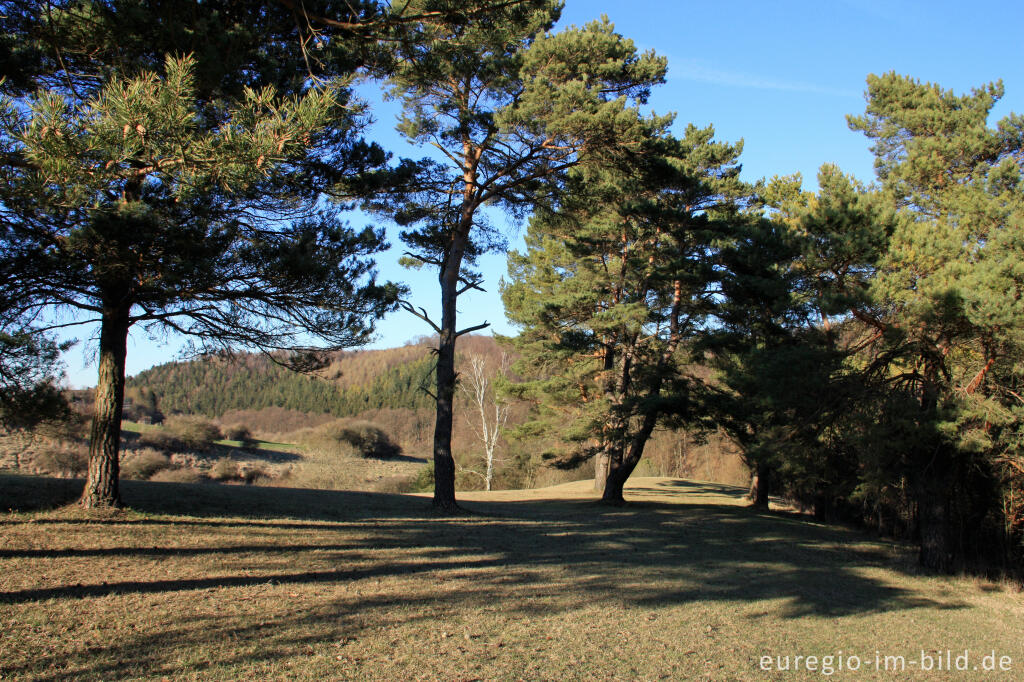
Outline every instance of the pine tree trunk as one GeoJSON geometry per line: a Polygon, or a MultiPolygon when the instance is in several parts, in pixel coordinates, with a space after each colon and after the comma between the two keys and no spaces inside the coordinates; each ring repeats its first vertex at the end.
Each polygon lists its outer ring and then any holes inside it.
{"type": "Polygon", "coordinates": [[[601,499],[602,503],[617,506],[625,504],[623,493],[624,485],[629,476],[635,467],[636,462],[631,462],[628,457],[617,464],[610,467],[601,499]]]}
{"type": "MultiPolygon", "coordinates": [[[[610,458],[607,480],[602,497],[602,503],[619,506],[625,503],[623,494],[624,484],[640,461],[645,447],[657,423],[659,415],[657,409],[650,409],[644,415],[640,427],[630,440],[629,450],[625,454],[610,458]]],[[[651,398],[660,395],[664,379],[664,372],[671,362],[681,337],[679,331],[679,321],[682,299],[680,281],[675,281],[674,286],[674,297],[670,325],[671,331],[669,341],[659,360],[654,379],[649,386],[648,394],[651,398]]],[[[630,348],[623,358],[624,366],[620,388],[620,395],[624,395],[628,392],[630,359],[635,352],[635,348],[630,348]]]]}
{"type": "Polygon", "coordinates": [[[468,220],[453,236],[453,243],[446,262],[439,275],[441,291],[441,326],[437,356],[436,379],[436,412],[433,445],[435,479],[433,505],[437,509],[446,512],[453,512],[459,509],[455,496],[455,465],[451,445],[454,416],[454,398],[456,387],[455,350],[457,337],[456,320],[456,310],[461,264],[468,242],[468,229],[471,224],[471,213],[468,220]]]}
{"type": "MultiPolygon", "coordinates": [[[[454,324],[444,326],[440,336],[436,374],[436,412],[433,445],[435,480],[433,504],[436,508],[446,511],[452,511],[458,508],[455,498],[455,467],[451,447],[451,442],[454,414],[454,395],[456,378],[455,369],[455,341],[454,324]]],[[[442,318],[447,319],[449,306],[443,304],[442,318]]],[[[449,298],[442,283],[442,297],[446,304],[449,298]]],[[[450,309],[454,312],[454,300],[451,300],[450,309]]]]}
{"type": "Polygon", "coordinates": [[[939,572],[948,573],[953,572],[953,556],[951,550],[949,520],[949,510],[945,500],[940,495],[926,495],[918,502],[918,524],[920,536],[920,545],[919,560],[922,566],[939,572]]]}
{"type": "Polygon", "coordinates": [[[594,489],[597,492],[602,492],[605,490],[610,466],[610,455],[605,451],[603,451],[595,457],[595,466],[594,489]]]}
{"type": "MultiPolygon", "coordinates": [[[[950,459],[944,445],[940,442],[934,449],[926,448],[918,455],[918,471],[919,481],[915,488],[918,515],[917,519],[920,542],[919,562],[923,567],[949,574],[953,569],[953,549],[948,487],[945,483],[950,459]]],[[[941,357],[937,352],[925,357],[921,399],[922,423],[934,423],[940,393],[941,357]]]]}
{"type": "Polygon", "coordinates": [[[924,452],[919,459],[919,479],[913,489],[916,500],[916,522],[920,545],[919,554],[919,563],[926,568],[943,573],[951,573],[954,568],[954,551],[949,489],[947,482],[947,462],[945,449],[940,447],[926,455],[931,457],[926,461],[924,452]]]}
{"type": "Polygon", "coordinates": [[[607,481],[602,497],[602,503],[621,507],[625,503],[623,493],[624,485],[641,459],[645,446],[657,422],[657,414],[652,412],[645,415],[641,427],[631,440],[628,452],[617,463],[613,460],[608,474],[607,481]]]}
{"type": "Polygon", "coordinates": [[[123,504],[120,499],[118,483],[119,475],[119,451],[124,397],[126,345],[129,328],[129,307],[123,306],[105,306],[102,318],[99,347],[99,366],[89,451],[89,461],[87,481],[80,501],[81,506],[87,508],[121,508],[123,504]]]}
{"type": "Polygon", "coordinates": [[[765,511],[769,510],[769,502],[771,483],[771,473],[768,466],[762,462],[758,462],[755,468],[748,497],[751,501],[754,508],[765,511]]]}
{"type": "MultiPolygon", "coordinates": [[[[599,445],[603,444],[602,449],[596,457],[595,462],[595,468],[594,491],[603,493],[606,488],[608,476],[612,467],[613,457],[610,444],[609,435],[612,431],[610,424],[606,423],[604,430],[599,440],[599,445]]],[[[604,339],[605,348],[602,361],[604,373],[609,374],[614,370],[616,356],[614,344],[609,343],[604,339]]],[[[614,382],[607,378],[604,381],[603,391],[610,404],[614,404],[615,400],[614,387],[614,382]]]]}

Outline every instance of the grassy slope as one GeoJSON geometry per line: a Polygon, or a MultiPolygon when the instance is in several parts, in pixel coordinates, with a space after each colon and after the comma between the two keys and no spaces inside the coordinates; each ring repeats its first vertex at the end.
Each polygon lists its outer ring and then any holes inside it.
{"type": "MultiPolygon", "coordinates": [[[[736,489],[664,479],[634,480],[628,508],[610,509],[594,506],[584,483],[533,491],[464,494],[474,516],[435,518],[422,497],[320,491],[125,482],[123,495],[135,511],[93,518],[73,509],[0,515],[0,678],[5,679],[659,679],[757,679],[760,655],[851,653],[873,659],[875,651],[917,658],[921,649],[971,649],[976,664],[990,649],[1013,657],[1015,671],[1007,675],[972,673],[955,678],[1018,679],[1024,666],[1024,596],[997,584],[917,575],[907,551],[848,530],[826,527],[796,517],[757,514],[742,506],[736,489]]],[[[74,482],[24,477],[0,477],[0,507],[26,508],[43,500],[74,499],[74,482]]],[[[865,668],[855,679],[893,679],[865,668]]],[[[777,680],[821,677],[790,673],[777,680]]]]}

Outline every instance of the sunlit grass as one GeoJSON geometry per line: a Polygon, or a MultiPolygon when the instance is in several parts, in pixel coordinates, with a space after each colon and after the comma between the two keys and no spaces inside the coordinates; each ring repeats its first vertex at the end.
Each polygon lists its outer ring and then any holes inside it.
{"type": "MultiPolygon", "coordinates": [[[[5,679],[550,679],[807,679],[821,673],[762,673],[758,667],[762,655],[899,654],[915,661],[921,650],[970,650],[978,658],[992,650],[1013,658],[1015,672],[998,675],[972,671],[953,679],[1018,679],[1024,664],[1024,598],[1008,585],[919,574],[909,550],[848,529],[823,526],[795,516],[757,514],[743,506],[738,489],[663,479],[642,479],[627,493],[633,504],[621,510],[596,506],[585,482],[542,490],[464,494],[465,505],[475,513],[459,517],[435,517],[425,497],[323,491],[124,482],[124,498],[134,511],[98,516],[71,509],[0,516],[0,675],[5,679]]],[[[19,477],[0,479],[0,507],[23,506],[42,499],[71,500],[75,482],[19,477]]],[[[854,679],[893,679],[893,674],[863,669],[854,679]]],[[[929,678],[911,668],[902,679],[929,678]]]]}

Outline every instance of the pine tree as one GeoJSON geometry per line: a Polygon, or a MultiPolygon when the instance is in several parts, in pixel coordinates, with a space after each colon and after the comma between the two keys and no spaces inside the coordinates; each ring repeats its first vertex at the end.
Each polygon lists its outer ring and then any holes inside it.
{"type": "Polygon", "coordinates": [[[738,180],[740,146],[713,141],[713,129],[690,126],[681,141],[657,130],[646,144],[618,165],[584,163],[574,171],[571,184],[556,210],[537,215],[529,225],[526,254],[510,254],[509,281],[502,291],[509,318],[524,327],[513,343],[524,359],[516,366],[530,380],[514,388],[514,392],[549,412],[571,413],[573,422],[564,432],[576,444],[566,464],[599,455],[598,479],[606,503],[621,504],[624,483],[639,461],[645,445],[656,425],[668,419],[691,419],[693,382],[686,372],[691,342],[709,320],[716,286],[715,257],[718,246],[736,227],[747,188],[738,180]]]}
{"type": "MultiPolygon", "coordinates": [[[[821,313],[822,329],[841,322],[829,343],[846,357],[839,382],[828,380],[847,400],[824,455],[844,451],[839,468],[851,479],[841,486],[861,498],[884,527],[884,516],[906,516],[921,545],[920,560],[927,567],[947,571],[997,547],[1000,560],[1013,556],[1024,527],[1021,508],[1012,504],[1022,488],[1021,430],[1024,403],[1021,399],[1022,284],[1020,228],[1024,219],[1024,188],[1021,171],[1024,119],[1014,114],[989,128],[988,118],[1003,89],[996,83],[959,96],[933,85],[891,74],[868,77],[867,113],[848,121],[874,141],[878,187],[867,190],[827,165],[821,170],[819,194],[792,192],[775,206],[805,245],[795,265],[803,270],[804,286],[821,313]]],[[[800,457],[783,457],[783,465],[792,467],[800,457]]],[[[818,481],[818,492],[827,490],[826,481],[818,481]]]]}
{"type": "Polygon", "coordinates": [[[874,140],[875,166],[882,192],[900,218],[876,267],[870,293],[876,309],[857,315],[878,332],[883,345],[875,364],[885,364],[889,384],[913,399],[904,424],[914,423],[915,443],[907,456],[907,475],[917,511],[923,565],[949,571],[972,551],[967,529],[976,529],[991,509],[1001,503],[980,491],[1001,475],[1020,486],[1012,471],[1020,466],[1022,410],[1020,365],[1024,325],[1024,272],[1021,268],[1021,227],[1024,223],[1024,185],[1021,178],[1024,153],[1024,117],[1012,113],[992,128],[987,125],[991,110],[1004,93],[1001,83],[991,84],[959,96],[933,85],[891,73],[868,78],[867,109],[863,116],[849,118],[850,126],[874,140]]]}
{"type": "Polygon", "coordinates": [[[61,344],[48,336],[34,331],[31,326],[11,323],[0,327],[9,331],[0,331],[0,426],[10,429],[28,429],[46,420],[57,419],[69,413],[69,405],[58,387],[59,371],[59,353],[69,347],[68,343],[61,344]]]}
{"type": "Polygon", "coordinates": [[[873,195],[831,166],[824,166],[818,179],[821,189],[818,195],[801,191],[799,175],[772,179],[759,192],[770,209],[760,220],[751,220],[721,251],[722,284],[715,315],[717,322],[701,342],[718,372],[707,408],[738,446],[752,471],[751,499],[758,507],[767,508],[769,494],[784,494],[813,506],[826,516],[835,505],[835,496],[826,500],[825,481],[839,482],[840,472],[850,470],[835,454],[842,449],[825,446],[826,433],[850,407],[850,375],[843,362],[857,342],[843,325],[843,316],[867,303],[866,289],[874,272],[869,265],[884,244],[891,216],[873,195]]]}
{"type": "MultiPolygon", "coordinates": [[[[316,209],[320,191],[383,163],[384,152],[360,141],[361,118],[337,70],[321,74],[324,87],[307,89],[311,66],[295,42],[303,36],[293,14],[282,7],[223,3],[73,2],[41,4],[8,2],[3,29],[17,31],[15,56],[32,53],[33,70],[5,84],[2,132],[4,159],[2,300],[10,316],[64,308],[100,322],[100,374],[92,436],[89,478],[82,500],[86,506],[116,506],[120,414],[123,405],[125,341],[130,326],[165,327],[193,336],[200,350],[242,345],[265,349],[294,348],[314,339],[331,348],[362,342],[397,291],[375,285],[369,256],[383,246],[380,232],[349,230],[333,212],[316,209]],[[165,57],[165,53],[184,54],[193,45],[200,57],[165,57]]],[[[336,39],[327,49],[338,62],[351,45],[336,39]]]]}
{"type": "MultiPolygon", "coordinates": [[[[640,142],[650,129],[635,106],[645,101],[651,86],[663,80],[665,61],[650,54],[638,55],[631,41],[623,39],[606,20],[554,34],[546,33],[558,16],[560,3],[547,0],[501,4],[488,21],[424,25],[413,42],[400,44],[390,81],[392,95],[404,103],[404,115],[398,129],[412,141],[434,147],[445,160],[433,163],[399,200],[378,206],[406,228],[401,237],[410,248],[409,264],[438,268],[442,319],[430,320],[422,310],[406,309],[427,321],[438,335],[434,451],[435,475],[434,506],[448,510],[456,508],[451,440],[456,382],[455,349],[457,338],[487,325],[478,323],[460,330],[455,316],[458,296],[481,285],[482,277],[471,269],[478,255],[503,244],[502,236],[489,222],[483,208],[490,205],[521,217],[547,198],[566,170],[584,158],[611,154],[640,142]]],[[[417,0],[401,4],[414,12],[427,4],[417,0]]]]}

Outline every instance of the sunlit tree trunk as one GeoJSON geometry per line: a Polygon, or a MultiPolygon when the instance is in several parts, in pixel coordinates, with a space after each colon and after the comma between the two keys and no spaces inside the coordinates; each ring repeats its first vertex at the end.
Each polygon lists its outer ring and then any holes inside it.
{"type": "Polygon", "coordinates": [[[606,486],[610,465],[610,455],[605,451],[603,451],[595,457],[595,467],[594,490],[598,492],[603,492],[606,486]]]}
{"type": "Polygon", "coordinates": [[[753,506],[757,509],[765,511],[769,510],[769,503],[771,484],[771,472],[769,467],[763,462],[758,462],[755,467],[748,496],[753,506]]]}
{"type": "Polygon", "coordinates": [[[95,396],[95,405],[90,437],[88,476],[80,502],[84,508],[122,508],[118,484],[121,423],[124,398],[126,344],[129,328],[129,305],[121,304],[104,305],[100,333],[98,379],[95,396]]]}
{"type": "Polygon", "coordinates": [[[657,423],[658,416],[656,412],[651,412],[644,415],[642,424],[631,440],[629,448],[619,462],[613,464],[608,474],[607,481],[602,497],[602,502],[606,504],[619,505],[624,504],[623,490],[625,483],[636,467],[642,456],[645,447],[657,423]]]}

